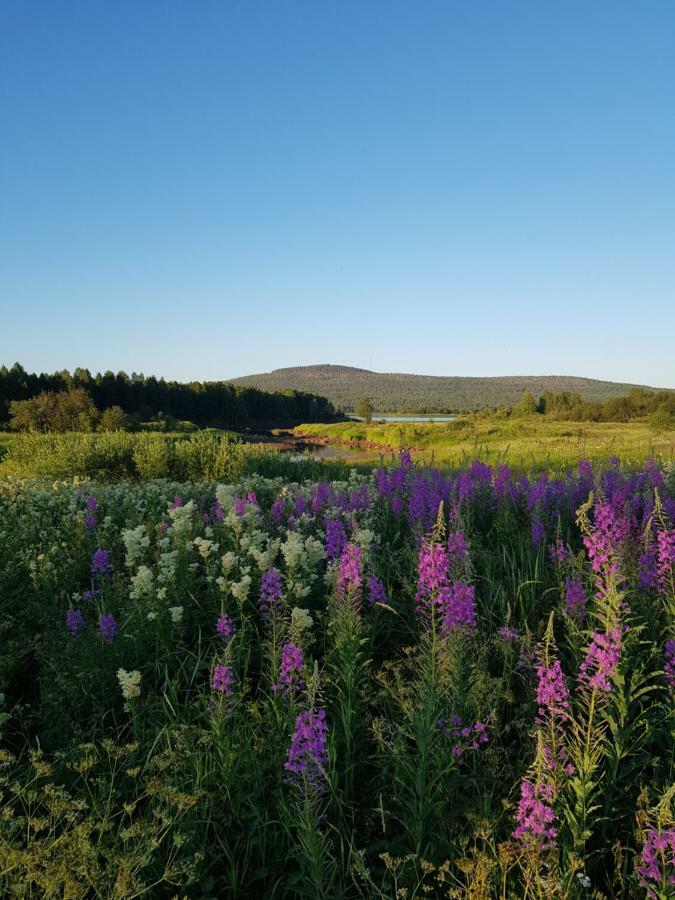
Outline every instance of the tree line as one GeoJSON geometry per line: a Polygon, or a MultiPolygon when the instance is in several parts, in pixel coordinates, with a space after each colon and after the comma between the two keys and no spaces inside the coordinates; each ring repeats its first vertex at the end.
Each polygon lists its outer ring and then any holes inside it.
{"type": "Polygon", "coordinates": [[[546,391],[537,399],[530,393],[526,393],[519,402],[510,411],[511,417],[526,417],[536,415],[544,415],[557,420],[610,422],[626,422],[636,419],[652,418],[675,422],[675,391],[664,390],[652,391],[641,388],[633,388],[625,396],[611,397],[603,401],[584,400],[579,393],[565,391],[558,393],[546,391]]]}
{"type": "Polygon", "coordinates": [[[112,430],[125,424],[134,426],[153,419],[159,423],[188,421],[200,427],[215,427],[238,431],[250,428],[290,427],[305,422],[328,422],[338,418],[333,405],[324,397],[293,390],[269,392],[222,382],[198,382],[182,383],[136,373],[110,372],[92,374],[87,368],[77,368],[72,374],[66,370],[53,373],[28,373],[18,362],[11,367],[0,366],[0,425],[14,421],[15,429],[40,431],[112,430]]]}

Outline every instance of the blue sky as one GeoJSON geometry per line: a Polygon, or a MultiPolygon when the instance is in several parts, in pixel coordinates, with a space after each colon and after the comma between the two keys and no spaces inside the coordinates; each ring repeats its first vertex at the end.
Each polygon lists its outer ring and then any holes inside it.
{"type": "Polygon", "coordinates": [[[290,365],[330,362],[394,371],[456,375],[573,374],[675,387],[675,2],[631,2],[353,2],[67,2],[6,2],[0,8],[0,363],[18,360],[30,370],[86,367],[154,373],[181,379],[218,379],[290,365]]]}

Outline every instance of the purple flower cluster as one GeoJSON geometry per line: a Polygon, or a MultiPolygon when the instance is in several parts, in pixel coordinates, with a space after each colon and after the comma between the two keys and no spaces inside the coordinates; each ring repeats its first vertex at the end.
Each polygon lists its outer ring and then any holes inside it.
{"type": "Polygon", "coordinates": [[[638,588],[645,590],[650,590],[658,588],[658,560],[655,550],[648,548],[639,556],[638,567],[638,588]]]}
{"type": "Polygon", "coordinates": [[[675,895],[675,828],[661,829],[651,828],[647,831],[641,853],[640,862],[637,868],[641,885],[647,889],[647,896],[650,900],[662,897],[675,895]],[[665,893],[660,891],[665,888],[665,893]]]}
{"type": "Polygon", "coordinates": [[[336,595],[339,599],[343,599],[349,595],[354,598],[359,600],[363,582],[362,567],[362,548],[356,544],[349,543],[345,547],[340,558],[337,582],[336,595]]]}
{"type": "Polygon", "coordinates": [[[236,495],[234,498],[234,507],[236,515],[242,517],[245,513],[248,506],[257,506],[257,498],[255,492],[251,490],[243,497],[236,495]]]}
{"type": "Polygon", "coordinates": [[[569,551],[565,543],[558,537],[555,542],[549,547],[549,557],[552,564],[563,564],[569,557],[569,551]]]}
{"type": "Polygon", "coordinates": [[[84,619],[81,608],[66,610],[66,623],[69,633],[75,638],[79,637],[83,632],[85,625],[84,619]]]}
{"type": "Polygon", "coordinates": [[[497,633],[500,640],[505,643],[509,643],[515,641],[518,636],[517,630],[510,626],[501,626],[497,629],[497,633]]]}
{"type": "Polygon", "coordinates": [[[473,634],[476,630],[475,605],[475,590],[473,585],[468,585],[461,581],[457,581],[447,587],[443,596],[443,630],[446,635],[454,631],[460,630],[473,634]]]}
{"type": "Polygon", "coordinates": [[[526,778],[521,781],[520,792],[520,799],[517,812],[517,826],[512,835],[527,844],[536,844],[543,848],[555,846],[558,831],[555,826],[557,818],[553,808],[553,803],[555,799],[555,790],[552,785],[546,782],[535,783],[526,778]]]}
{"type": "Polygon", "coordinates": [[[584,621],[586,617],[586,596],[583,584],[580,580],[569,577],[565,579],[565,612],[568,617],[575,620],[580,623],[584,621]]]}
{"type": "Polygon", "coordinates": [[[538,715],[535,720],[537,724],[552,724],[556,727],[570,717],[570,703],[569,694],[562,668],[559,660],[555,659],[550,667],[543,663],[537,665],[535,670],[538,680],[536,692],[536,701],[538,709],[538,715]]]}
{"type": "Polygon", "coordinates": [[[273,503],[271,509],[271,516],[273,523],[277,525],[281,523],[283,516],[285,508],[285,503],[283,498],[277,498],[273,503]]]}
{"type": "Polygon", "coordinates": [[[259,595],[259,609],[265,614],[273,611],[280,606],[282,595],[282,582],[280,573],[276,568],[272,567],[262,576],[259,595]]]}
{"type": "Polygon", "coordinates": [[[607,632],[594,632],[591,641],[585,651],[585,655],[580,667],[579,678],[579,685],[591,689],[597,689],[605,693],[610,693],[613,688],[611,681],[616,672],[620,660],[622,632],[620,627],[616,627],[607,632]]]}
{"type": "Polygon", "coordinates": [[[99,629],[101,637],[107,645],[111,645],[117,633],[117,624],[113,615],[107,614],[101,614],[99,617],[99,629]]]}
{"type": "Polygon", "coordinates": [[[675,566],[675,529],[666,529],[657,532],[657,579],[660,590],[664,591],[673,586],[673,570],[675,566]]]}
{"type": "Polygon", "coordinates": [[[477,722],[472,725],[464,725],[460,716],[452,715],[449,724],[442,718],[438,720],[437,725],[454,741],[451,751],[452,755],[458,762],[462,762],[461,757],[466,751],[479,749],[487,743],[489,738],[486,725],[481,722],[477,722]]]}
{"type": "Polygon", "coordinates": [[[218,636],[222,638],[225,642],[229,642],[233,635],[235,630],[235,626],[233,621],[230,616],[225,614],[218,618],[216,624],[216,632],[218,636]]]}
{"type": "Polygon", "coordinates": [[[472,634],[476,630],[475,607],[475,588],[458,579],[451,583],[449,577],[449,566],[450,560],[448,551],[444,545],[423,540],[420,550],[418,565],[418,585],[416,595],[416,609],[419,614],[427,614],[434,610],[441,615],[444,634],[457,630],[464,630],[472,634]]]}
{"type": "Polygon", "coordinates": [[[92,575],[106,576],[110,574],[110,560],[108,551],[101,549],[97,549],[92,556],[91,567],[91,571],[92,575]]]}
{"type": "Polygon", "coordinates": [[[344,525],[341,520],[327,519],[325,523],[326,541],[325,549],[328,560],[340,557],[346,545],[347,541],[344,525]]]}
{"type": "Polygon", "coordinates": [[[328,762],[326,710],[320,707],[316,712],[309,710],[303,711],[297,716],[286,763],[284,767],[293,777],[290,781],[301,788],[310,787],[321,794],[325,789],[326,770],[328,762]]]}
{"type": "Polygon", "coordinates": [[[381,579],[375,576],[369,576],[368,583],[368,601],[370,605],[381,604],[387,605],[389,602],[384,585],[381,579]]]}
{"type": "Polygon", "coordinates": [[[95,527],[97,522],[96,516],[97,504],[95,496],[90,494],[87,498],[86,503],[86,513],[84,519],[85,527],[90,529],[95,527]]]}
{"type": "Polygon", "coordinates": [[[217,664],[213,671],[211,679],[211,687],[212,691],[230,696],[232,695],[233,674],[231,668],[222,664],[217,664]]]}
{"type": "Polygon", "coordinates": [[[591,534],[584,536],[583,543],[587,550],[592,570],[597,573],[609,572],[618,573],[618,559],[624,544],[630,533],[629,524],[624,516],[616,512],[611,503],[603,500],[595,505],[593,513],[593,529],[591,534]]]}
{"type": "Polygon", "coordinates": [[[303,653],[301,648],[292,642],[288,642],[282,647],[280,674],[278,682],[272,686],[272,690],[281,692],[286,695],[293,692],[297,692],[302,686],[304,682],[301,676],[303,665],[303,653]]]}

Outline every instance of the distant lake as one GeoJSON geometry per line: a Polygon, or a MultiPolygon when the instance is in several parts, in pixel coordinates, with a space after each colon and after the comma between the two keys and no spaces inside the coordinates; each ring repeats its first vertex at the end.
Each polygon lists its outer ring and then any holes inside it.
{"type": "MultiPolygon", "coordinates": [[[[422,423],[443,422],[454,421],[456,416],[444,416],[440,415],[432,416],[384,416],[373,413],[372,420],[374,423],[380,421],[406,423],[422,423]]],[[[356,421],[363,421],[362,417],[351,415],[347,417],[356,421]]]]}

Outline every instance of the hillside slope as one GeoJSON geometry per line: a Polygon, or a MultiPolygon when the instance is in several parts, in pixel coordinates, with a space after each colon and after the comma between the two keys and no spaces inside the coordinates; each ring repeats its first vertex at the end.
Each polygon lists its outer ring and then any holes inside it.
{"type": "Polygon", "coordinates": [[[605,400],[610,397],[625,395],[631,388],[643,386],[570,376],[520,376],[486,377],[431,376],[397,373],[377,373],[369,370],[336,365],[313,365],[278,369],[271,372],[246,376],[230,380],[233,384],[250,386],[267,391],[293,389],[325,396],[337,407],[351,412],[361,397],[368,396],[378,412],[464,412],[487,407],[515,405],[528,390],[536,397],[546,391],[558,393],[564,391],[577,392],[585,400],[605,400]]]}

